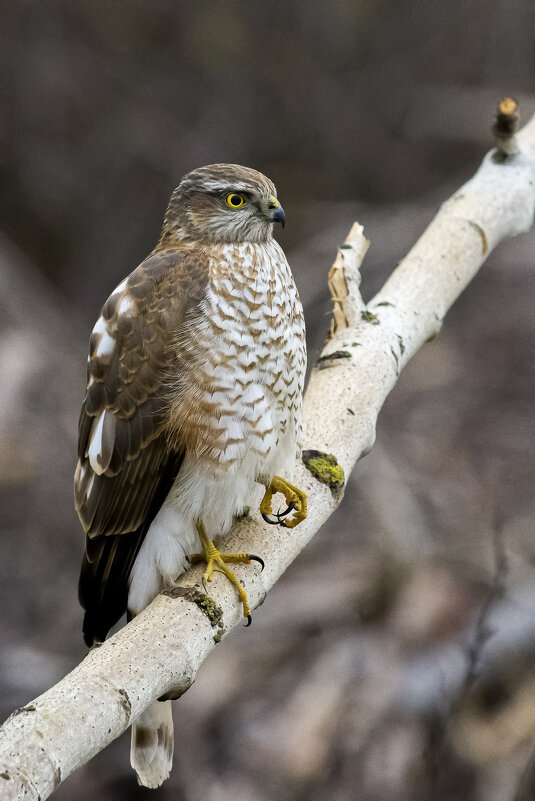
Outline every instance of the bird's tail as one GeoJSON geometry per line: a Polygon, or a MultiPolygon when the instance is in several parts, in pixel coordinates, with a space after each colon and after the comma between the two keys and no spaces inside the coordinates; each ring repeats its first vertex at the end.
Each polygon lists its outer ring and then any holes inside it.
{"type": "Polygon", "coordinates": [[[161,702],[155,701],[140,715],[132,725],[131,744],[131,764],[136,772],[139,784],[149,788],[155,788],[161,785],[170,774],[172,763],[174,740],[171,700],[161,702]]]}

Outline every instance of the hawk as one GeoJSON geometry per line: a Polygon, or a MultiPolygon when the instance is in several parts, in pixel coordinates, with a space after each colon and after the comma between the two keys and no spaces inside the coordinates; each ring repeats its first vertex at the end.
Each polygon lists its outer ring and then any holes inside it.
{"type": "MultiPolygon", "coordinates": [[[[79,458],[75,475],[75,506],[87,536],[78,595],[85,612],[83,631],[88,646],[101,642],[126,610],[130,618],[142,611],[163,588],[172,584],[192,561],[207,561],[204,578],[210,582],[214,569],[225,574],[236,588],[250,623],[247,594],[228,563],[261,558],[248,554],[225,554],[214,546],[212,539],[228,531],[234,518],[250,505],[256,481],[266,486],[260,509],[265,521],[292,527],[306,517],[306,495],[280,476],[290,472],[301,445],[301,410],[306,358],[303,311],[289,265],[273,234],[274,223],[286,220],[273,183],[261,173],[239,165],[217,164],[199,168],[184,176],[167,206],[160,240],[150,255],[114,290],[103,307],[90,338],[86,393],[79,420],[79,458]],[[283,492],[289,507],[273,518],[271,505],[273,492],[283,492]]],[[[131,761],[141,784],[156,788],[170,773],[173,748],[171,701],[155,702],[132,725],[131,761]]]]}

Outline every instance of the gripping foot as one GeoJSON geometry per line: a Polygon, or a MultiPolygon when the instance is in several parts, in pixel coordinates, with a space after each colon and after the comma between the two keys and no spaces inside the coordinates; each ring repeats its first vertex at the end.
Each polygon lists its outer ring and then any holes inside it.
{"type": "Polygon", "coordinates": [[[292,528],[296,526],[306,518],[307,514],[307,501],[306,494],[279,476],[275,476],[270,485],[266,486],[266,490],[260,506],[260,511],[263,518],[269,524],[292,528]],[[272,500],[273,494],[279,492],[283,494],[288,505],[287,509],[281,512],[276,513],[275,518],[271,517],[272,513],[272,500]],[[296,512],[289,520],[288,517],[292,512],[296,512]]]}
{"type": "Polygon", "coordinates": [[[260,557],[253,554],[226,554],[219,551],[207,535],[202,523],[198,522],[196,526],[203,550],[202,553],[194,554],[190,556],[191,565],[200,561],[206,561],[207,567],[203,575],[203,585],[206,592],[206,582],[211,582],[214,571],[224,574],[236,588],[243,606],[243,614],[248,620],[246,626],[250,625],[252,619],[246,592],[233,570],[227,566],[227,563],[242,563],[249,564],[253,561],[257,561],[264,570],[264,562],[260,557]]]}

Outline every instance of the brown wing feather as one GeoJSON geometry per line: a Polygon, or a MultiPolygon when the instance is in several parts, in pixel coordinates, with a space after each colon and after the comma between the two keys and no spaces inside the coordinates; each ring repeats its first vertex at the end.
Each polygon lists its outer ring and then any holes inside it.
{"type": "Polygon", "coordinates": [[[142,543],[153,519],[170,489],[181,465],[182,453],[170,454],[167,460],[161,467],[159,479],[150,508],[144,521],[136,531],[118,535],[86,537],[86,547],[81,569],[79,584],[79,599],[85,611],[83,626],[84,641],[89,646],[104,640],[109,630],[125,612],[127,605],[129,576],[142,543]]]}
{"type": "Polygon", "coordinates": [[[91,336],[87,393],[81,411],[79,425],[79,460],[75,476],[75,505],[84,529],[89,536],[119,534],[137,529],[143,521],[158,483],[158,469],[169,453],[164,433],[173,366],[172,336],[182,322],[188,309],[203,297],[208,277],[207,258],[195,251],[160,251],[152,255],[129,276],[123,289],[112,294],[104,306],[96,329],[91,336]],[[103,337],[114,344],[113,349],[99,350],[103,337]],[[90,458],[91,443],[99,444],[97,457],[90,458]],[[102,420],[101,433],[96,429],[102,420]]]}
{"type": "Polygon", "coordinates": [[[87,643],[104,639],[109,629],[125,611],[130,571],[149,526],[171,488],[183,458],[183,450],[171,447],[166,436],[166,416],[173,383],[173,339],[188,310],[203,298],[208,278],[208,263],[204,254],[187,249],[159,251],[148,257],[109,298],[91,336],[87,391],[79,419],[79,459],[75,475],[75,506],[87,536],[79,587],[80,601],[85,610],[84,637],[87,643]]]}

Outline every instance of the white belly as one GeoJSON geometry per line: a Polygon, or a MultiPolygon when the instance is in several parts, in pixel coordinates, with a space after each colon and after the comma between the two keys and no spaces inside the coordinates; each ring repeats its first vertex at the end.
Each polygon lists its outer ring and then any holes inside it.
{"type": "Polygon", "coordinates": [[[280,436],[279,443],[271,458],[259,461],[258,454],[251,450],[228,470],[216,476],[199,457],[186,456],[174,485],[149,529],[132,570],[128,607],[136,615],[165,587],[173,583],[189,566],[188,556],[202,550],[194,522],[201,519],[209,537],[214,538],[230,530],[234,517],[243,513],[245,507],[250,507],[253,514],[257,512],[265,488],[255,480],[260,474],[268,482],[275,474],[291,478],[296,453],[296,432],[292,427],[280,436]]]}

